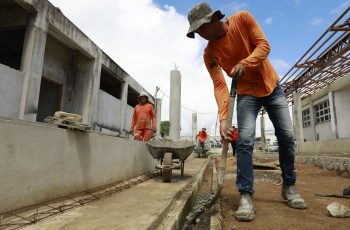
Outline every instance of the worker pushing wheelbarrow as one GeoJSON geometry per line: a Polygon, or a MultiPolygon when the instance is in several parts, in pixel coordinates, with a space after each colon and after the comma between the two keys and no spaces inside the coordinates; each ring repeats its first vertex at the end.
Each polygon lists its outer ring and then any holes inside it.
{"type": "Polygon", "coordinates": [[[202,129],[196,136],[196,138],[198,142],[197,146],[194,150],[194,152],[198,154],[198,157],[207,157],[207,153],[210,149],[207,144],[206,146],[206,141],[208,137],[208,136],[206,132],[206,128],[202,128],[202,129]]]}
{"type": "Polygon", "coordinates": [[[176,140],[154,137],[150,141],[146,143],[146,146],[153,158],[158,160],[159,162],[155,168],[160,169],[163,176],[164,182],[171,182],[172,172],[173,169],[181,169],[181,178],[184,174],[184,168],[185,160],[190,156],[194,149],[195,145],[192,141],[186,140],[176,140]]]}

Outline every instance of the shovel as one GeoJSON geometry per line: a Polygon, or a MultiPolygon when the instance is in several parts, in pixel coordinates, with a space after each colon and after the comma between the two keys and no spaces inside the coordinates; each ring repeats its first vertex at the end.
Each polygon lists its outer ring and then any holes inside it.
{"type": "MultiPolygon", "coordinates": [[[[218,183],[216,192],[201,196],[201,200],[199,200],[197,205],[193,207],[192,211],[188,214],[186,218],[186,222],[183,229],[191,229],[191,226],[200,215],[211,207],[217,200],[220,195],[222,188],[225,174],[228,149],[229,141],[224,139],[223,143],[222,154],[219,170],[218,177],[218,183]]],[[[234,107],[236,96],[236,91],[238,82],[240,75],[238,74],[232,77],[230,93],[229,98],[228,117],[227,115],[226,125],[227,129],[232,126],[232,122],[234,107]]]]}

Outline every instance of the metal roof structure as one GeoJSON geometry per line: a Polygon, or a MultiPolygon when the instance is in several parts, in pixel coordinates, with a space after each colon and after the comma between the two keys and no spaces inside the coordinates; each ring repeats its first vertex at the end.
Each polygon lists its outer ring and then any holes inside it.
{"type": "Polygon", "coordinates": [[[350,8],[349,6],[335,21],[292,67],[281,80],[282,86],[286,94],[288,102],[292,102],[294,92],[300,92],[302,99],[329,85],[330,84],[350,72],[350,8]]]}

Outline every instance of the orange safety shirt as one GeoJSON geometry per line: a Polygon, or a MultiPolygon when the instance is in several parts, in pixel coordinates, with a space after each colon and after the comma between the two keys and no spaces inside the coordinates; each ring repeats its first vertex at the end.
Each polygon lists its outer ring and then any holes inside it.
{"type": "Polygon", "coordinates": [[[238,140],[238,130],[234,130],[233,133],[233,141],[237,142],[238,140]]]}
{"type": "Polygon", "coordinates": [[[155,129],[156,125],[155,117],[155,113],[153,105],[149,103],[145,103],[147,104],[139,104],[135,107],[132,119],[131,129],[155,129]]]}
{"type": "Polygon", "coordinates": [[[206,138],[207,140],[207,133],[206,132],[201,130],[201,132],[200,130],[198,135],[199,139],[199,142],[203,142],[201,143],[205,142],[206,138]]]}
{"type": "Polygon", "coordinates": [[[241,11],[232,16],[228,17],[225,22],[228,26],[228,30],[225,36],[213,41],[209,41],[204,51],[204,62],[211,77],[214,85],[214,92],[218,106],[219,112],[219,117],[220,121],[227,118],[229,92],[223,74],[222,69],[229,75],[233,67],[239,63],[244,65],[246,71],[239,81],[237,88],[237,94],[240,95],[246,94],[261,97],[267,96],[273,92],[279,80],[278,76],[267,57],[270,50],[269,44],[262,30],[257,22],[249,12],[245,11],[241,11]]]}

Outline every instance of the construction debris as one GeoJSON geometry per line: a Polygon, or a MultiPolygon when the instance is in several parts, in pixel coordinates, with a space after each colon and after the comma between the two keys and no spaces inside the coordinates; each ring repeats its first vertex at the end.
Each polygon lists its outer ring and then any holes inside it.
{"type": "Polygon", "coordinates": [[[334,217],[344,218],[346,217],[350,217],[350,211],[349,207],[346,206],[341,204],[338,202],[333,202],[327,206],[327,210],[328,210],[330,215],[334,217]]]}

